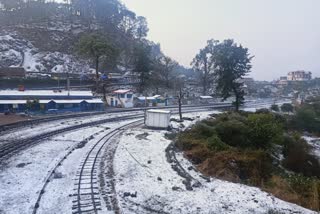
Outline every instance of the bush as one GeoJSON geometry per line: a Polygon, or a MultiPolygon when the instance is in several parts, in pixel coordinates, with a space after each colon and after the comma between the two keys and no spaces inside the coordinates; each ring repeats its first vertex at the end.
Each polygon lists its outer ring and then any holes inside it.
{"type": "Polygon", "coordinates": [[[293,112],[294,109],[292,104],[286,103],[284,103],[281,107],[281,111],[286,112],[293,112]]]}
{"type": "Polygon", "coordinates": [[[283,133],[283,130],[281,125],[275,118],[272,114],[253,114],[248,116],[248,127],[250,127],[249,137],[254,147],[266,149],[266,148],[270,147],[271,143],[272,143],[272,139],[276,138],[283,133]]]}
{"type": "Polygon", "coordinates": [[[259,114],[266,114],[270,113],[269,109],[265,108],[263,108],[256,110],[256,113],[259,114]]]}
{"type": "Polygon", "coordinates": [[[208,148],[212,151],[224,151],[230,149],[230,146],[229,146],[220,139],[217,135],[215,135],[211,136],[211,137],[207,139],[207,144],[208,148]]]}
{"type": "Polygon", "coordinates": [[[283,153],[285,158],[282,163],[284,167],[294,172],[303,174],[305,176],[316,176],[320,179],[320,164],[317,158],[310,154],[310,150],[309,146],[305,140],[296,135],[294,138],[290,137],[286,137],[285,141],[284,142],[283,153]]]}
{"type": "Polygon", "coordinates": [[[271,106],[271,110],[277,112],[281,111],[280,110],[278,105],[274,104],[271,106]]]}
{"type": "Polygon", "coordinates": [[[319,133],[320,131],[320,122],[318,118],[317,120],[317,115],[315,111],[312,108],[308,107],[302,107],[297,110],[296,114],[293,119],[292,124],[296,129],[311,132],[315,132],[319,133]]]}
{"type": "Polygon", "coordinates": [[[215,128],[206,124],[201,122],[201,123],[196,124],[195,128],[191,131],[194,132],[198,135],[199,135],[204,138],[206,138],[210,137],[215,134],[216,134],[215,128]]]}
{"type": "Polygon", "coordinates": [[[216,131],[221,140],[227,144],[234,147],[240,147],[244,148],[250,146],[250,142],[248,138],[249,129],[246,124],[240,121],[232,119],[227,121],[217,123],[216,127],[216,131]]]}

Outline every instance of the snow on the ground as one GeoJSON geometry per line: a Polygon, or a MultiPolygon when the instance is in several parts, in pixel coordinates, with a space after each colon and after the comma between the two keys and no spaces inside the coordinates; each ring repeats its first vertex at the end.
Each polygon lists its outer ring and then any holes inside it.
{"type": "Polygon", "coordinates": [[[64,128],[76,125],[78,124],[92,122],[104,119],[113,118],[115,118],[121,116],[129,116],[133,114],[137,114],[139,112],[122,112],[124,113],[120,113],[106,114],[89,116],[78,118],[61,119],[61,120],[47,122],[40,125],[31,126],[27,126],[13,132],[9,132],[4,134],[0,137],[0,143],[1,145],[1,141],[7,141],[19,139],[19,140],[23,139],[44,133],[52,131],[57,129],[64,128]]]}
{"type": "MultiPolygon", "coordinates": [[[[49,139],[35,147],[25,150],[21,155],[11,158],[9,165],[7,168],[0,172],[0,184],[1,188],[0,195],[0,206],[3,212],[10,214],[22,213],[32,213],[32,211],[39,193],[49,172],[71,147],[81,141],[85,137],[102,129],[97,127],[76,132],[76,136],[74,133],[67,134],[63,137],[49,139]],[[24,166],[19,168],[19,164],[27,164],[24,166]]],[[[62,189],[65,190],[71,186],[67,185],[62,189]]],[[[66,198],[62,199],[66,201],[66,198]]]]}
{"type": "Polygon", "coordinates": [[[319,158],[320,160],[320,138],[313,137],[303,136],[303,137],[312,148],[312,150],[313,154],[319,158]]]}
{"type": "Polygon", "coordinates": [[[194,124],[209,117],[212,114],[218,114],[222,112],[214,110],[214,111],[207,112],[209,111],[203,112],[199,112],[185,113],[181,115],[185,118],[193,119],[191,120],[187,120],[189,119],[184,120],[183,123],[177,122],[179,119],[179,115],[174,115],[170,118],[174,119],[171,123],[172,128],[176,129],[183,130],[188,127],[189,127],[194,124]]]}
{"type": "MultiPolygon", "coordinates": [[[[190,170],[191,163],[185,159],[181,153],[177,153],[177,158],[185,170],[189,172],[191,176],[200,182],[201,186],[188,191],[183,183],[184,179],[175,172],[167,161],[165,149],[171,142],[165,138],[166,131],[159,131],[136,127],[125,132],[122,136],[115,156],[114,165],[115,169],[116,189],[122,213],[168,213],[172,214],[179,213],[250,213],[268,213],[268,211],[277,211],[281,213],[293,213],[293,212],[306,214],[314,212],[276,198],[271,195],[256,188],[211,178],[209,182],[202,178],[198,172],[190,170]],[[136,197],[127,196],[129,192],[134,195],[136,192],[136,197]]],[[[192,113],[191,115],[186,114],[183,116],[205,118],[206,113],[192,113]]],[[[186,122],[186,126],[191,124],[191,122],[186,122]]],[[[213,112],[208,112],[207,115],[211,114],[213,112]]]]}
{"type": "Polygon", "coordinates": [[[51,178],[47,186],[40,202],[38,213],[72,213],[72,201],[74,198],[69,196],[73,193],[74,185],[74,180],[79,166],[85,155],[95,142],[115,128],[131,122],[129,121],[123,121],[110,123],[66,133],[46,140],[40,144],[31,148],[27,149],[20,154],[11,158],[9,164],[6,168],[0,170],[0,213],[13,214],[28,214],[32,212],[38,196],[45,182],[47,177],[59,161],[81,141],[90,136],[95,136],[83,148],[74,150],[62,163],[62,165],[57,168],[56,172],[62,173],[62,178],[51,178]]]}
{"type": "MultiPolygon", "coordinates": [[[[94,134],[94,139],[88,142],[85,147],[81,149],[77,149],[71,154],[67,158],[57,170],[60,173],[62,173],[62,178],[58,179],[53,179],[46,188],[46,192],[41,200],[38,214],[39,213],[47,214],[48,213],[72,213],[72,201],[75,198],[70,196],[74,193],[74,185],[77,171],[78,171],[81,162],[90,148],[95,143],[105,135],[114,129],[130,122],[131,121],[123,121],[110,124],[105,124],[100,126],[100,132],[98,128],[97,130],[91,129],[86,130],[86,138],[90,135],[94,134]],[[106,131],[106,127],[111,128],[106,131]]],[[[70,134],[67,139],[64,136],[63,138],[59,137],[60,141],[61,140],[71,140],[76,138],[73,138],[79,134],[79,132],[74,132],[73,135],[70,134]]]]}

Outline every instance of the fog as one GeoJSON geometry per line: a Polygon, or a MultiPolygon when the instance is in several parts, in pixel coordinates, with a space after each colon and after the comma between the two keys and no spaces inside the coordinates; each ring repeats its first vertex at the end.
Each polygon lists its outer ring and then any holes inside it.
{"type": "Polygon", "coordinates": [[[159,42],[165,53],[174,58],[180,63],[188,67],[192,59],[199,49],[203,47],[208,39],[212,38],[220,40],[231,38],[249,48],[251,53],[255,56],[251,76],[259,80],[265,79],[268,80],[276,79],[290,71],[301,69],[312,71],[315,76],[320,76],[319,50],[320,46],[320,19],[318,11],[320,7],[320,1],[316,0],[240,0],[237,1],[227,0],[122,0],[125,4],[139,15],[145,16],[148,20],[150,30],[149,35],[149,39],[159,42]]]}

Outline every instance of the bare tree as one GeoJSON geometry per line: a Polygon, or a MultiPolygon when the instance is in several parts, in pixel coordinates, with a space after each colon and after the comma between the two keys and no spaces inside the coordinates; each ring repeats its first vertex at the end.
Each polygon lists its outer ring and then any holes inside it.
{"type": "Polygon", "coordinates": [[[174,79],[175,87],[174,87],[176,91],[176,96],[178,100],[178,104],[179,116],[180,121],[184,120],[183,119],[182,112],[182,108],[183,100],[185,97],[186,93],[185,82],[185,78],[180,76],[179,76],[174,79]]]}

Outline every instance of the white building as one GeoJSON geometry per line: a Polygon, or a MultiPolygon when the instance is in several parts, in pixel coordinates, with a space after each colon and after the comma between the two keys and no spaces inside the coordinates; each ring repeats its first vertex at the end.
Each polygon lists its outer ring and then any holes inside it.
{"type": "Polygon", "coordinates": [[[287,76],[287,80],[290,81],[308,81],[312,79],[312,74],[311,72],[301,71],[292,71],[294,72],[289,72],[287,76]]]}
{"type": "Polygon", "coordinates": [[[122,90],[117,90],[112,93],[111,95],[107,96],[107,102],[109,106],[114,107],[126,108],[130,108],[134,106],[133,101],[133,91],[128,89],[126,90],[120,89],[122,90]]]}

